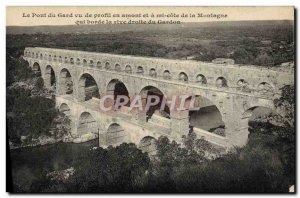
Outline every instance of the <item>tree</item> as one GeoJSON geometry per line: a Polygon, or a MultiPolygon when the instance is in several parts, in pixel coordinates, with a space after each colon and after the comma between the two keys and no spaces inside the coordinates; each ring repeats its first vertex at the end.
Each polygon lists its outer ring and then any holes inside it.
{"type": "Polygon", "coordinates": [[[42,77],[38,77],[36,81],[35,87],[36,86],[38,90],[42,90],[44,86],[44,82],[42,77]]]}
{"type": "Polygon", "coordinates": [[[255,58],[255,64],[263,66],[271,66],[275,63],[274,62],[271,56],[270,56],[265,52],[261,53],[255,58]]]}
{"type": "Polygon", "coordinates": [[[278,98],[274,100],[274,104],[277,109],[282,112],[284,112],[284,116],[285,120],[289,123],[291,127],[294,127],[294,118],[295,100],[295,94],[294,85],[286,85],[280,89],[281,91],[281,96],[278,98]]]}
{"type": "Polygon", "coordinates": [[[133,191],[137,192],[147,185],[147,177],[146,173],[149,168],[150,161],[148,156],[136,147],[136,145],[123,143],[115,148],[111,146],[106,149],[99,148],[95,150],[87,150],[85,155],[82,155],[82,158],[79,158],[75,164],[75,175],[71,177],[67,184],[69,192],[133,192],[133,191]]]}

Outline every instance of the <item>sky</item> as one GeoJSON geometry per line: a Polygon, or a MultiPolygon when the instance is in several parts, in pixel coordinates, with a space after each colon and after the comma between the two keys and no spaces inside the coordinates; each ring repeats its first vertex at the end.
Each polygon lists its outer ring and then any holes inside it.
{"type": "Polygon", "coordinates": [[[182,22],[199,22],[222,21],[233,21],[256,20],[294,20],[294,7],[225,7],[95,7],[49,6],[8,6],[6,9],[6,26],[28,26],[51,25],[74,25],[80,21],[88,20],[91,21],[101,21],[105,22],[106,20],[119,21],[124,22],[122,21],[136,20],[179,20],[182,22]],[[141,15],[138,17],[117,17],[119,16],[112,17],[115,14],[130,14],[141,15]],[[196,17],[202,13],[202,15],[218,14],[224,16],[218,19],[215,17],[196,17]],[[169,16],[179,15],[179,17],[156,17],[159,14],[164,14],[169,16]],[[63,15],[72,15],[72,17],[63,17],[63,15]],[[56,17],[50,17],[50,14],[55,15],[56,17]],[[108,17],[107,13],[111,13],[110,17],[108,17]],[[78,14],[83,15],[80,18],[78,14]],[[59,13],[62,17],[58,17],[59,13]],[[194,17],[190,17],[191,13],[194,17]],[[84,17],[88,14],[88,17],[84,17]],[[150,16],[156,16],[153,18],[150,16]]]}

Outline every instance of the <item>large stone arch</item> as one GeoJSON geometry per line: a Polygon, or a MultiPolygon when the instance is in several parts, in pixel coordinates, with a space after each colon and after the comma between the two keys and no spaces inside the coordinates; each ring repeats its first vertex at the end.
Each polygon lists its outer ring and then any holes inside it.
{"type": "Polygon", "coordinates": [[[38,62],[34,62],[32,68],[33,71],[35,76],[40,77],[42,76],[41,72],[41,68],[39,63],[38,62]]]}
{"type": "Polygon", "coordinates": [[[51,65],[47,65],[45,69],[44,82],[45,87],[47,88],[55,91],[56,87],[56,79],[55,72],[52,66],[51,65]]]}
{"type": "Polygon", "coordinates": [[[80,137],[85,137],[88,139],[92,138],[96,136],[98,136],[99,130],[98,124],[96,120],[92,115],[90,112],[85,111],[81,113],[78,119],[77,128],[77,136],[80,137]]]}
{"type": "Polygon", "coordinates": [[[59,84],[58,89],[59,87],[59,94],[63,94],[61,95],[68,94],[73,94],[74,90],[74,85],[73,78],[70,72],[67,68],[62,68],[59,74],[59,78],[58,80],[59,84]]]}
{"type": "Polygon", "coordinates": [[[157,151],[157,139],[151,136],[147,136],[143,137],[140,141],[138,145],[138,148],[144,152],[148,153],[150,155],[155,155],[157,151]]]}
{"type": "MultiPolygon", "coordinates": [[[[114,104],[118,96],[123,96],[128,98],[128,103],[123,106],[130,106],[130,95],[127,87],[121,80],[117,79],[113,79],[109,81],[106,86],[106,95],[113,95],[114,100],[114,104]]],[[[123,101],[124,100],[120,101],[123,102],[123,101]]]]}
{"type": "Polygon", "coordinates": [[[77,92],[78,90],[77,96],[77,100],[80,101],[85,101],[89,100],[93,98],[97,98],[100,99],[100,94],[99,87],[96,80],[95,79],[92,74],[88,73],[83,73],[80,77],[78,81],[78,87],[77,92]]]}
{"type": "Polygon", "coordinates": [[[239,145],[245,145],[248,141],[249,135],[252,131],[253,129],[258,128],[254,126],[256,122],[264,122],[275,126],[275,125],[279,126],[282,125],[287,125],[288,123],[284,120],[284,116],[279,112],[275,109],[270,106],[264,105],[255,105],[245,110],[240,119],[239,122],[242,129],[239,134],[240,140],[239,145]],[[277,122],[280,121],[282,122],[277,122]]]}
{"type": "Polygon", "coordinates": [[[171,119],[170,118],[170,110],[168,105],[166,103],[163,110],[161,110],[161,106],[163,105],[163,101],[166,100],[167,100],[168,96],[164,94],[164,92],[155,86],[153,86],[149,85],[142,88],[139,94],[140,95],[142,100],[143,110],[145,110],[147,102],[149,102],[150,98],[148,97],[153,96],[158,96],[159,98],[159,103],[156,105],[150,107],[145,113],[146,118],[145,116],[146,121],[150,121],[155,118],[159,116],[162,121],[164,120],[163,118],[171,119]],[[153,116],[154,114],[154,118],[153,116]]]}
{"type": "Polygon", "coordinates": [[[116,123],[111,123],[108,127],[106,133],[106,145],[110,145],[115,146],[120,145],[122,143],[127,141],[127,135],[124,129],[120,124],[116,123]]]}
{"type": "Polygon", "coordinates": [[[193,107],[194,107],[194,109],[190,109],[189,112],[189,123],[191,130],[195,131],[195,132],[203,130],[221,136],[225,136],[225,124],[221,110],[219,108],[213,101],[206,97],[200,95],[196,95],[194,100],[193,101],[192,97],[188,98],[186,102],[186,108],[193,107]],[[190,103],[194,103],[190,105],[190,103]]]}
{"type": "Polygon", "coordinates": [[[66,103],[62,103],[61,105],[60,103],[59,110],[59,111],[69,117],[71,114],[71,109],[70,108],[66,103]]]}

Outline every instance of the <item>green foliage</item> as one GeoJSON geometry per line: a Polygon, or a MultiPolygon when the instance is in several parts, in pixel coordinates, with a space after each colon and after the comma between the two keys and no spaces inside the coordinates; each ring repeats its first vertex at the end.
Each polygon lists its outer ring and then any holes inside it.
{"type": "Polygon", "coordinates": [[[260,54],[256,57],[255,61],[256,65],[268,66],[272,66],[274,63],[273,59],[265,52],[260,54]]]}
{"type": "Polygon", "coordinates": [[[185,59],[189,58],[201,61],[211,61],[216,58],[233,58],[237,64],[251,64],[265,66],[275,66],[285,62],[293,61],[294,48],[293,33],[293,25],[289,24],[272,24],[261,26],[254,26],[250,24],[249,25],[237,26],[208,27],[202,28],[192,26],[177,30],[172,31],[168,30],[160,30],[156,29],[144,31],[104,32],[88,34],[37,34],[7,35],[7,50],[11,54],[17,55],[17,57],[21,55],[25,47],[29,46],[36,47],[65,48],[73,50],[79,50],[97,52],[143,56],[171,58],[174,59],[185,59]]]}
{"type": "Polygon", "coordinates": [[[36,138],[42,135],[48,135],[53,120],[57,113],[55,107],[55,103],[51,100],[41,97],[31,97],[30,93],[27,90],[19,88],[21,89],[9,89],[7,92],[7,109],[8,113],[7,120],[7,129],[10,140],[18,144],[20,136],[25,135],[29,136],[29,138],[36,138]]]}
{"type": "Polygon", "coordinates": [[[44,81],[42,77],[38,77],[35,85],[36,86],[38,90],[42,90],[44,86],[44,81]]]}
{"type": "Polygon", "coordinates": [[[78,164],[75,164],[76,172],[75,176],[71,178],[68,184],[68,190],[71,192],[126,192],[137,191],[146,184],[147,180],[146,172],[149,167],[150,163],[148,156],[140,151],[134,144],[122,144],[116,147],[117,148],[109,147],[105,149],[100,148],[87,153],[83,160],[89,159],[84,164],[82,160],[78,160],[78,164]]]}
{"type": "Polygon", "coordinates": [[[295,107],[295,92],[294,85],[287,85],[281,88],[281,96],[277,99],[274,100],[274,104],[276,108],[281,109],[285,112],[285,114],[284,116],[287,122],[293,127],[294,125],[294,119],[295,115],[294,111],[295,107]]]}
{"type": "MultiPolygon", "coordinates": [[[[38,96],[32,97],[30,90],[22,88],[7,88],[6,99],[7,117],[7,131],[9,139],[14,143],[19,144],[21,143],[20,136],[28,136],[27,140],[29,141],[33,138],[37,138],[41,135],[48,135],[54,118],[57,114],[54,101],[38,96]]],[[[30,67],[28,63],[21,58],[13,57],[19,54],[19,50],[14,48],[7,51],[11,54],[7,54],[7,87],[8,87],[13,83],[32,78],[34,74],[30,67]]],[[[43,79],[38,77],[36,84],[39,90],[43,88],[43,79]]]]}
{"type": "Polygon", "coordinates": [[[13,82],[17,82],[21,80],[27,79],[33,76],[33,73],[29,66],[28,62],[27,62],[21,58],[16,58],[12,56],[13,55],[7,53],[6,56],[6,68],[7,68],[6,72],[7,82],[6,80],[7,86],[10,86],[13,82]]]}

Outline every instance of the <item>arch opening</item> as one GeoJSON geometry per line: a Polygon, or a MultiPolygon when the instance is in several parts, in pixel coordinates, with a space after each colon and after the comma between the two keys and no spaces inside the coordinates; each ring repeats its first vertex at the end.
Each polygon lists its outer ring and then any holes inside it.
{"type": "Polygon", "coordinates": [[[83,59],[83,65],[86,66],[87,64],[87,60],[85,59],[83,59]]]}
{"type": "Polygon", "coordinates": [[[78,122],[77,132],[78,136],[80,136],[88,134],[93,134],[98,135],[98,128],[96,120],[95,120],[91,114],[87,112],[82,112],[80,116],[78,122]]]}
{"type": "Polygon", "coordinates": [[[154,137],[150,136],[145,136],[147,137],[142,138],[139,143],[138,146],[138,148],[144,152],[148,153],[150,155],[155,155],[157,151],[157,141],[154,137]]]}
{"type": "Polygon", "coordinates": [[[224,77],[221,77],[217,78],[216,82],[216,86],[219,88],[226,87],[228,87],[227,82],[227,81],[224,77]]]}
{"type": "Polygon", "coordinates": [[[267,82],[263,82],[258,85],[258,90],[259,94],[263,95],[272,96],[274,94],[274,90],[272,86],[268,83],[267,82]]]}
{"type": "Polygon", "coordinates": [[[125,72],[131,74],[132,73],[132,69],[130,65],[126,65],[125,70],[125,72]]]}
{"type": "Polygon", "coordinates": [[[121,66],[118,64],[116,64],[115,67],[115,71],[121,71],[121,66]]]}
{"type": "Polygon", "coordinates": [[[182,72],[179,74],[179,81],[188,82],[188,77],[186,73],[182,72]]]}
{"type": "Polygon", "coordinates": [[[112,145],[115,146],[120,144],[126,141],[126,135],[125,130],[119,125],[120,124],[114,123],[108,127],[106,135],[106,140],[108,145],[112,145]]]}
{"type": "MultiPolygon", "coordinates": [[[[122,106],[130,106],[130,102],[129,93],[127,88],[123,82],[117,79],[112,79],[108,84],[106,90],[106,94],[109,95],[113,95],[114,97],[114,105],[118,96],[126,96],[128,99],[128,103],[122,106]]],[[[124,102],[123,98],[120,102],[124,102]]],[[[117,107],[120,108],[122,107],[117,107]]]]}
{"type": "Polygon", "coordinates": [[[205,97],[196,95],[195,105],[197,109],[192,111],[191,109],[189,112],[189,120],[190,128],[191,130],[196,132],[197,131],[203,130],[217,135],[224,136],[225,136],[225,124],[222,119],[222,115],[219,109],[218,108],[212,101],[205,97]]]}
{"type": "Polygon", "coordinates": [[[78,92],[79,100],[86,101],[87,101],[93,98],[97,98],[100,99],[100,95],[98,86],[94,78],[89,74],[85,73],[80,77],[79,82],[78,92]]]}
{"type": "Polygon", "coordinates": [[[240,79],[237,83],[237,90],[245,92],[251,92],[250,88],[249,87],[249,83],[243,79],[240,79]]]}
{"type": "Polygon", "coordinates": [[[33,65],[32,69],[34,73],[35,76],[37,77],[41,77],[41,71],[40,66],[36,61],[33,65]]]}
{"type": "Polygon", "coordinates": [[[95,61],[91,60],[90,59],[89,66],[93,67],[94,66],[94,62],[95,61]]]}
{"type": "Polygon", "coordinates": [[[71,115],[69,106],[65,103],[62,103],[59,108],[59,111],[67,116],[70,116],[71,115]]]}
{"type": "Polygon", "coordinates": [[[197,74],[196,81],[197,83],[202,84],[207,84],[207,80],[205,76],[201,74],[199,74],[198,76],[197,74]]]}
{"type": "Polygon", "coordinates": [[[52,66],[48,65],[46,66],[45,79],[45,85],[46,87],[51,89],[51,90],[55,91],[56,87],[56,81],[54,69],[53,70],[52,66]]]}
{"type": "Polygon", "coordinates": [[[76,64],[79,65],[81,64],[81,61],[78,57],[76,60],[76,64]]]}
{"type": "Polygon", "coordinates": [[[59,80],[60,84],[61,94],[72,94],[73,92],[73,82],[72,77],[69,71],[65,68],[61,70],[60,74],[60,78],[59,80]]]}
{"type": "Polygon", "coordinates": [[[105,64],[105,69],[108,70],[110,69],[110,64],[111,63],[107,62],[105,64]]]}
{"type": "Polygon", "coordinates": [[[273,135],[273,131],[278,131],[278,129],[288,126],[288,124],[283,117],[274,110],[268,107],[258,106],[254,106],[245,111],[241,119],[242,119],[242,123],[244,123],[246,130],[244,131],[245,135],[248,135],[248,141],[254,140],[259,134],[262,138],[262,133],[266,138],[266,142],[273,135]]]}
{"type": "Polygon", "coordinates": [[[169,70],[165,70],[163,73],[163,79],[170,80],[171,78],[171,74],[169,70]]]}
{"type": "Polygon", "coordinates": [[[150,68],[149,76],[155,78],[157,77],[157,73],[155,69],[153,67],[151,70],[150,68]]]}
{"type": "Polygon", "coordinates": [[[137,74],[140,75],[144,75],[144,70],[142,66],[138,66],[137,70],[137,74]]]}
{"type": "Polygon", "coordinates": [[[101,62],[99,60],[97,63],[97,67],[100,68],[101,68],[101,62]]]}
{"type": "Polygon", "coordinates": [[[159,100],[159,103],[156,105],[149,108],[146,113],[146,121],[153,121],[150,119],[158,118],[165,118],[170,119],[170,110],[168,105],[166,104],[163,109],[163,107],[162,107],[164,99],[165,101],[166,99],[166,98],[161,90],[156,87],[152,86],[145,86],[140,92],[141,100],[142,98],[143,109],[145,109],[145,104],[146,106],[147,102],[154,102],[155,99],[152,100],[149,96],[158,96],[159,100]],[[151,100],[153,101],[148,101],[151,100]]]}

